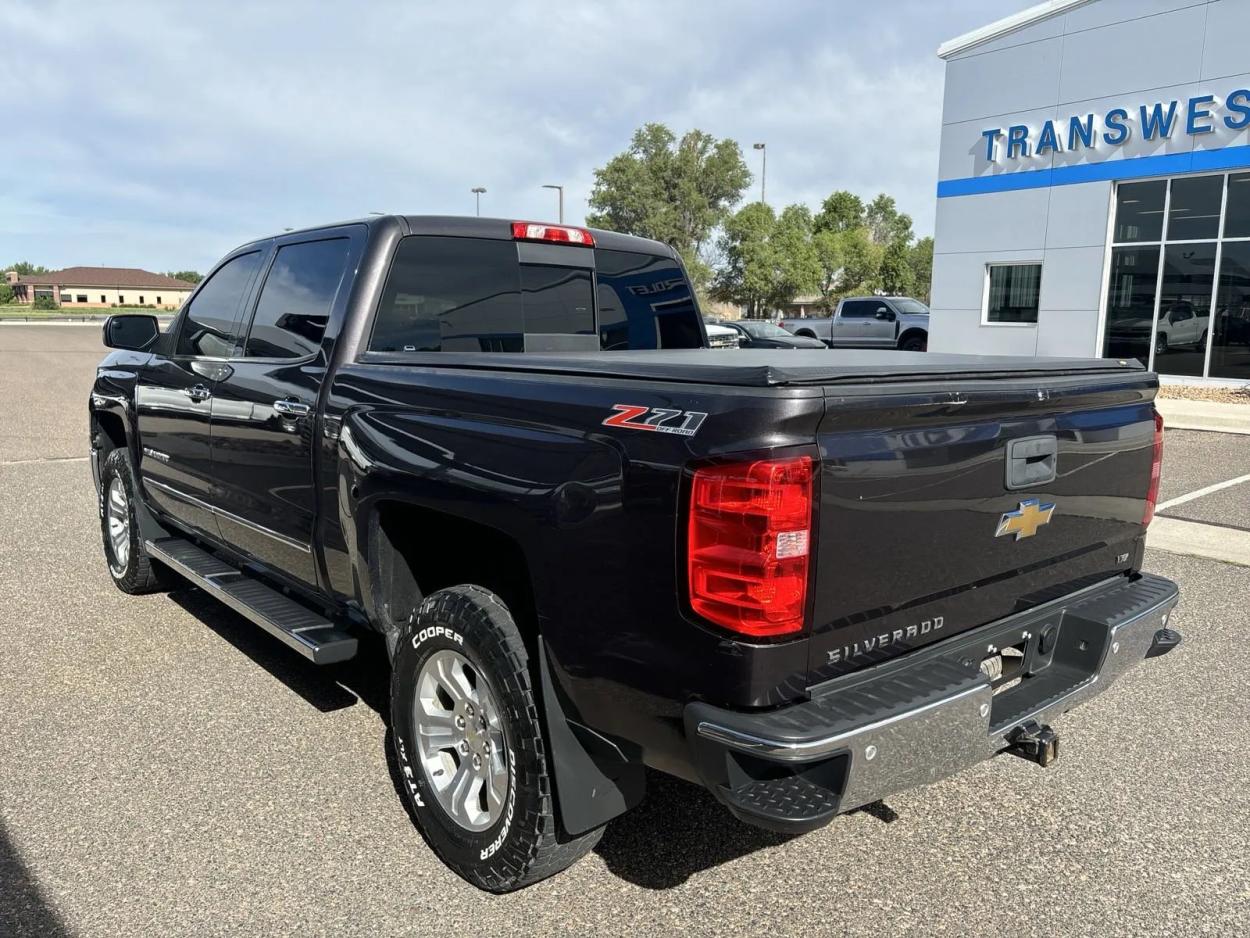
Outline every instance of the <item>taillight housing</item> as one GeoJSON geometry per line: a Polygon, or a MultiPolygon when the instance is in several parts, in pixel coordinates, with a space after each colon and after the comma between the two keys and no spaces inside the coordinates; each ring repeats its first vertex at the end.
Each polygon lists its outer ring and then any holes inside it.
{"type": "Polygon", "coordinates": [[[1154,517],[1160,486],[1164,431],[1164,422],[1161,413],[1154,411],[1154,431],[1151,473],[1142,524],[1147,527],[1154,517]]]}
{"type": "Polygon", "coordinates": [[[512,232],[514,240],[542,241],[594,247],[594,238],[589,230],[577,227],[517,221],[512,223],[512,232]]]}
{"type": "Polygon", "coordinates": [[[802,632],[805,627],[813,510],[813,461],[810,455],[708,466],[695,471],[689,506],[687,553],[689,601],[695,613],[715,624],[749,637],[776,637],[802,632]]]}

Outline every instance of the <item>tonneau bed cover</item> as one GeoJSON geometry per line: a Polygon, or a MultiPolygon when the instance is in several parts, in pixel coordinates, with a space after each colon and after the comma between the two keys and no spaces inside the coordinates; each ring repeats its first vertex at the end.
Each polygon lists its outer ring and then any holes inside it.
{"type": "Polygon", "coordinates": [[[904,352],[889,350],[856,350],[686,349],[564,353],[366,353],[361,360],[370,363],[582,375],[606,378],[634,378],[748,387],[817,385],[842,382],[869,383],[934,380],[947,377],[1016,378],[1143,372],[1145,367],[1134,359],[1040,358],[904,352]]]}

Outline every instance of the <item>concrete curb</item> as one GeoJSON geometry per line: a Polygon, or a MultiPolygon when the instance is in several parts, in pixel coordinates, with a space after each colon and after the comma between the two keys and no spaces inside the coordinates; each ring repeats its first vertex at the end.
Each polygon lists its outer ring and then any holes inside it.
{"type": "Polygon", "coordinates": [[[1156,398],[1156,405],[1168,428],[1244,434],[1250,434],[1250,404],[1219,403],[1167,398],[1156,398]]]}
{"type": "Polygon", "coordinates": [[[1177,554],[1202,557],[1239,565],[1250,567],[1250,531],[1164,517],[1156,517],[1150,525],[1147,536],[1147,547],[1177,554]]]}

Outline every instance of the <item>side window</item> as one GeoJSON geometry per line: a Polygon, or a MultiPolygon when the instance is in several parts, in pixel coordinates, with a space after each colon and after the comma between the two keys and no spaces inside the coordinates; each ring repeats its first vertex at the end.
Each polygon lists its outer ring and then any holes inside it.
{"type": "Polygon", "coordinates": [[[247,338],[245,354],[249,357],[300,358],[317,352],[344,273],[350,242],[346,237],[283,246],[278,251],[266,277],[247,338]]]}
{"type": "Polygon", "coordinates": [[[368,349],[383,352],[440,351],[467,352],[476,351],[521,352],[524,348],[524,326],[516,245],[513,241],[425,236],[409,236],[400,241],[378,311],[368,349]]]}
{"type": "Polygon", "coordinates": [[[858,319],[871,318],[878,304],[874,301],[847,301],[843,306],[841,314],[842,318],[851,319],[858,319]]]}
{"type": "Polygon", "coordinates": [[[698,348],[704,344],[696,305],[687,280],[679,265],[672,258],[622,251],[596,249],[596,269],[600,346],[604,350],[698,348]]]}
{"type": "Polygon", "coordinates": [[[200,290],[187,310],[180,331],[177,344],[177,354],[212,357],[231,357],[236,341],[234,326],[240,303],[255,274],[261,257],[260,252],[249,252],[232,259],[216,271],[200,290]]]}

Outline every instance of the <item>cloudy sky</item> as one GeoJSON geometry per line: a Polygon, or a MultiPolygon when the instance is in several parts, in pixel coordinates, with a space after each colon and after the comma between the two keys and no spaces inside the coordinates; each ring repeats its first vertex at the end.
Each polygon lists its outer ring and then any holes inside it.
{"type": "Polygon", "coordinates": [[[472,213],[471,186],[484,185],[483,215],[554,219],[555,195],[540,184],[566,185],[566,219],[581,221],[596,168],[625,147],[633,130],[646,121],[663,121],[679,132],[694,127],[741,142],[753,171],[760,167],[751,142],[768,142],[768,201],[818,203],[831,189],[893,193],[922,233],[932,233],[943,69],[934,53],[938,43],[1023,8],[1030,0],[754,0],[587,2],[256,2],[244,3],[6,0],[0,6],[0,85],[6,131],[0,150],[0,263],[21,259],[56,267],[79,264],[203,270],[235,244],[283,229],[377,212],[472,213]]]}

